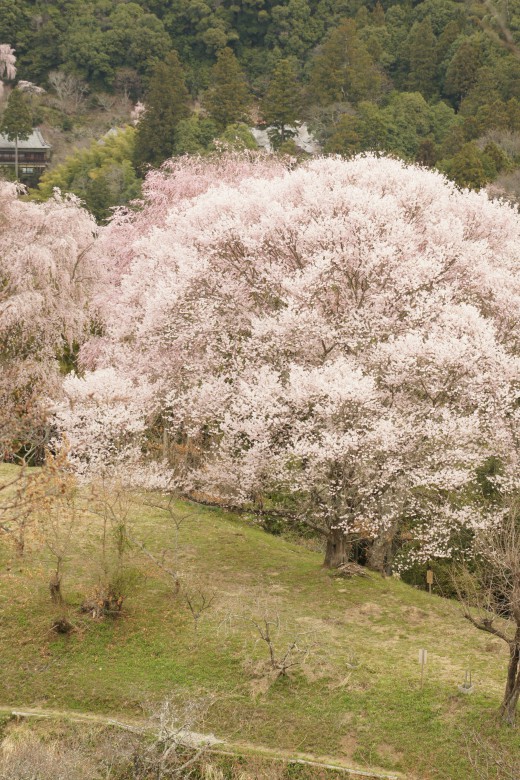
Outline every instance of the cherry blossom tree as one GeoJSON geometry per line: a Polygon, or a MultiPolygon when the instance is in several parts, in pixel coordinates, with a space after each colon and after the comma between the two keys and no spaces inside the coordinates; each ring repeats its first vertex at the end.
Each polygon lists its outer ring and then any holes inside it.
{"type": "Polygon", "coordinates": [[[51,397],[56,398],[61,392],[61,371],[77,345],[88,337],[92,318],[89,302],[95,283],[96,273],[89,251],[94,241],[96,224],[75,198],[63,198],[58,194],[42,205],[21,201],[18,196],[23,190],[15,184],[0,181],[0,443],[3,456],[11,456],[23,445],[29,447],[30,453],[44,443],[46,411],[51,397]]]}
{"type": "MultiPolygon", "coordinates": [[[[509,205],[490,201],[484,193],[461,192],[438,174],[386,158],[316,159],[295,168],[283,161],[222,156],[217,162],[178,160],[147,177],[143,208],[136,214],[120,213],[97,247],[107,282],[98,303],[104,314],[104,336],[86,344],[81,357],[91,372],[81,380],[85,398],[107,369],[128,389],[118,408],[118,439],[140,419],[150,434],[162,426],[169,436],[164,452],[171,486],[185,494],[265,513],[274,511],[307,523],[326,536],[328,565],[344,563],[356,539],[370,545],[370,563],[380,571],[390,566],[396,547],[418,560],[450,554],[459,534],[485,526],[495,518],[483,502],[473,502],[476,469],[492,456],[499,459],[502,490],[518,487],[518,412],[520,311],[520,219],[509,205]],[[141,417],[127,400],[131,385],[141,417]]],[[[66,433],[73,440],[86,404],[60,411],[66,433]]],[[[87,438],[75,457],[95,463],[110,446],[105,442],[95,458],[87,438]]]]}
{"type": "Polygon", "coordinates": [[[16,69],[15,65],[16,61],[16,57],[14,53],[14,49],[8,44],[0,44],[0,97],[2,96],[4,87],[3,83],[1,79],[13,80],[16,75],[16,69]]]}
{"type": "Polygon", "coordinates": [[[136,388],[132,380],[111,368],[106,368],[81,377],[71,374],[64,379],[63,388],[67,403],[60,405],[57,416],[60,426],[68,431],[70,438],[67,442],[70,452],[69,459],[78,474],[105,474],[108,467],[122,466],[125,470],[139,462],[151,396],[144,382],[136,388]]]}

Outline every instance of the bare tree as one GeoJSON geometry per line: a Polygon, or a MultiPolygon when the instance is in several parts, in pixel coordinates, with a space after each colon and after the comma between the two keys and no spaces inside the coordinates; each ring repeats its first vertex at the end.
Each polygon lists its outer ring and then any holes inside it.
{"type": "Polygon", "coordinates": [[[78,500],[78,490],[75,478],[66,467],[67,452],[63,451],[54,456],[48,452],[45,465],[42,471],[46,477],[44,487],[35,508],[42,537],[53,562],[52,572],[49,583],[49,590],[53,604],[63,608],[62,581],[65,564],[71,555],[74,532],[83,513],[78,500]]]}
{"type": "Polygon", "coordinates": [[[56,100],[59,108],[66,113],[78,113],[83,106],[88,92],[88,85],[80,79],[73,75],[60,71],[51,71],[48,76],[48,80],[56,96],[56,100]]]}
{"type": "Polygon", "coordinates": [[[215,599],[215,593],[208,594],[200,588],[193,590],[186,588],[184,592],[184,597],[193,619],[195,631],[197,634],[199,622],[203,614],[211,608],[215,599]]]}
{"type": "Polygon", "coordinates": [[[176,596],[180,590],[179,532],[188,515],[179,513],[176,506],[176,497],[171,493],[162,500],[158,497],[149,497],[144,499],[145,506],[158,510],[166,516],[169,527],[173,534],[167,549],[163,549],[159,555],[151,552],[146,544],[132,536],[129,540],[142,551],[146,557],[150,560],[172,580],[173,592],[176,596]]]}
{"type": "Polygon", "coordinates": [[[104,111],[108,112],[112,112],[117,101],[117,97],[105,92],[101,92],[96,94],[96,101],[99,107],[104,111]]]}
{"type": "Polygon", "coordinates": [[[258,635],[258,641],[264,642],[268,649],[270,670],[274,677],[274,681],[280,677],[287,676],[290,670],[302,664],[308,655],[310,648],[302,643],[300,634],[281,647],[277,647],[277,639],[281,626],[280,619],[277,614],[273,619],[265,615],[260,619],[251,616],[250,621],[258,635]]]}
{"type": "Polygon", "coordinates": [[[139,744],[133,756],[132,777],[136,780],[148,780],[152,777],[156,780],[179,778],[186,780],[194,775],[200,776],[198,771],[201,758],[211,743],[219,741],[213,737],[201,735],[191,730],[200,721],[210,704],[210,700],[192,701],[180,708],[176,707],[171,700],[166,700],[152,718],[154,737],[152,741],[139,744]]]}
{"type": "Polygon", "coordinates": [[[132,576],[127,564],[132,543],[130,538],[132,505],[131,498],[126,488],[116,481],[104,478],[91,486],[88,505],[90,513],[101,519],[100,533],[96,545],[96,558],[101,568],[98,583],[91,598],[87,599],[82,606],[83,611],[91,613],[93,617],[101,618],[120,614],[131,584],[132,576]]]}
{"type": "Polygon", "coordinates": [[[471,567],[464,567],[456,572],[454,579],[464,612],[464,617],[479,630],[492,634],[505,642],[509,649],[509,658],[504,696],[500,708],[500,716],[507,724],[514,725],[520,692],[520,503],[511,507],[495,527],[477,532],[474,545],[475,554],[471,567]]]}

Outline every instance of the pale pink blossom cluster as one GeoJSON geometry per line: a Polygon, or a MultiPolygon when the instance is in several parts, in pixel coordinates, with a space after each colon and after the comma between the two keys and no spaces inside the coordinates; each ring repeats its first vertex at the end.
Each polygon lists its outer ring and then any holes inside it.
{"type": "Polygon", "coordinates": [[[25,80],[20,80],[17,84],[17,89],[21,91],[29,94],[40,95],[45,94],[45,89],[36,85],[32,82],[25,80]]]}
{"type": "Polygon", "coordinates": [[[96,232],[95,222],[73,197],[62,198],[58,193],[43,205],[19,200],[20,188],[16,185],[0,181],[0,390],[1,422],[18,406],[20,413],[28,406],[41,403],[46,397],[59,395],[61,391],[60,355],[88,336],[92,318],[91,299],[97,276],[93,259],[89,253],[94,243],[96,232]]]}
{"type": "Polygon", "coordinates": [[[520,218],[515,210],[480,193],[462,192],[436,173],[375,156],[315,159],[294,169],[274,158],[226,156],[212,162],[181,158],[148,175],[141,211],[119,214],[98,242],[97,253],[106,284],[95,301],[102,312],[104,335],[82,351],[89,371],[61,423],[85,463],[98,464],[127,446],[125,430],[134,444],[150,422],[167,421],[170,439],[169,466],[176,489],[246,506],[261,501],[290,510],[327,532],[393,540],[405,532],[416,557],[450,554],[456,532],[491,522],[481,503],[469,501],[476,469],[493,455],[503,462],[500,480],[512,490],[518,487],[520,300],[520,218]],[[100,383],[109,377],[117,391],[91,408],[100,383]]]}
{"type": "Polygon", "coordinates": [[[0,44],[0,78],[4,78],[8,80],[14,79],[16,75],[16,57],[14,53],[14,49],[8,44],[0,44]]]}
{"type": "Polygon", "coordinates": [[[132,122],[132,124],[137,125],[142,117],[146,109],[145,105],[142,102],[138,101],[134,106],[132,110],[130,115],[132,122]]]}
{"type": "Polygon", "coordinates": [[[60,428],[68,433],[67,446],[70,451],[69,459],[79,477],[96,474],[116,473],[120,476],[132,473],[136,465],[140,466],[141,450],[139,446],[146,428],[149,398],[149,393],[144,382],[137,387],[131,378],[123,376],[113,368],[97,370],[92,374],[88,372],[82,377],[71,374],[65,378],[63,385],[66,402],[59,405],[56,412],[56,421],[60,428]]]}
{"type": "Polygon", "coordinates": [[[16,57],[14,53],[14,49],[8,44],[0,44],[0,99],[4,92],[4,84],[2,79],[10,80],[15,78],[16,74],[16,57]]]}

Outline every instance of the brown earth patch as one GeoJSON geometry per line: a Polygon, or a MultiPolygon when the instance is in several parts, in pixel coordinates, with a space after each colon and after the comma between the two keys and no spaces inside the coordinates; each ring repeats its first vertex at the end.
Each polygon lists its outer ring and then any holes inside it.
{"type": "Polygon", "coordinates": [[[352,734],[348,734],[341,738],[340,743],[340,751],[349,758],[352,759],[355,752],[358,746],[358,741],[356,737],[352,734]]]}
{"type": "Polygon", "coordinates": [[[395,764],[399,763],[403,758],[403,754],[392,746],[386,743],[382,743],[378,745],[377,750],[378,753],[382,758],[395,764]]]}

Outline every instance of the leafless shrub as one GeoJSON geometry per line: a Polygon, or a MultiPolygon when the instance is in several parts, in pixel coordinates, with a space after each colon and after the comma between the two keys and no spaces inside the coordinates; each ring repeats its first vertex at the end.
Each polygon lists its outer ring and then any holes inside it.
{"type": "Polygon", "coordinates": [[[129,565],[129,556],[132,544],[130,540],[132,502],[127,489],[119,483],[108,479],[103,479],[91,486],[88,503],[90,513],[101,519],[100,535],[93,541],[93,554],[96,562],[100,567],[98,582],[90,595],[82,605],[82,611],[91,613],[93,618],[114,617],[121,613],[124,602],[135,583],[136,573],[129,565]]]}
{"type": "Polygon", "coordinates": [[[165,701],[159,709],[152,716],[150,721],[154,734],[153,739],[147,742],[140,741],[131,758],[131,780],[160,780],[178,778],[185,780],[193,776],[200,777],[199,770],[201,760],[209,745],[219,741],[211,736],[206,736],[192,730],[202,722],[212,699],[202,699],[197,701],[191,701],[180,709],[170,700],[165,701]]]}
{"type": "Polygon", "coordinates": [[[298,634],[287,642],[280,640],[281,622],[277,614],[273,619],[265,615],[259,619],[253,616],[249,619],[257,634],[257,642],[263,642],[268,650],[268,664],[273,683],[279,678],[287,676],[291,670],[302,665],[308,657],[311,648],[304,640],[306,635],[298,634]]]}
{"type": "Polygon", "coordinates": [[[208,593],[200,588],[193,589],[185,588],[184,591],[184,597],[194,622],[195,633],[199,632],[198,631],[199,622],[204,613],[211,609],[215,599],[215,593],[208,593]]]}
{"type": "Polygon", "coordinates": [[[497,179],[485,189],[491,198],[497,198],[504,199],[518,206],[520,203],[520,168],[510,172],[499,175],[497,179]]]}
{"type": "Polygon", "coordinates": [[[493,143],[500,147],[505,152],[509,158],[514,159],[520,155],[520,133],[516,131],[512,131],[502,128],[492,128],[477,140],[477,145],[483,149],[488,143],[493,143]]]}
{"type": "Polygon", "coordinates": [[[174,496],[170,495],[162,498],[146,498],[143,502],[145,506],[158,510],[165,515],[167,524],[172,531],[172,536],[167,548],[163,549],[159,554],[153,553],[145,543],[137,539],[135,535],[129,536],[131,543],[135,546],[161,571],[169,578],[172,584],[173,595],[179,594],[181,586],[180,579],[181,574],[180,569],[179,552],[180,548],[179,539],[180,528],[189,516],[178,512],[174,496]]]}

